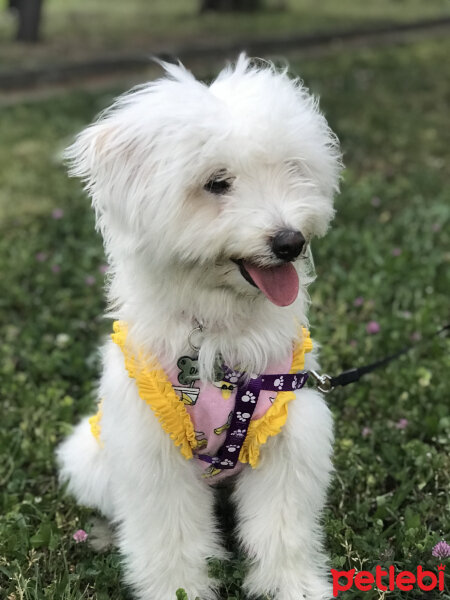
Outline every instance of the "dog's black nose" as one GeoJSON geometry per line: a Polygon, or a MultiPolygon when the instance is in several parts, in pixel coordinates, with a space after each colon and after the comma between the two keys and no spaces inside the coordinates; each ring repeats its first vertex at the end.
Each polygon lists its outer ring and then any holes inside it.
{"type": "Polygon", "coordinates": [[[305,239],[300,231],[284,229],[280,231],[273,237],[271,246],[274,253],[278,258],[288,262],[293,260],[299,256],[305,244],[305,239]]]}

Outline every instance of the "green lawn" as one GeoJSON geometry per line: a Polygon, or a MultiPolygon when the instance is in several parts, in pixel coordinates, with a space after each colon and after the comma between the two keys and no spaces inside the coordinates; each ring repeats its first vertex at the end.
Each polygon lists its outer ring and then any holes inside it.
{"type": "MultiPolygon", "coordinates": [[[[311,333],[322,345],[323,370],[333,373],[383,355],[422,335],[418,351],[354,386],[328,396],[336,419],[335,476],[325,516],[327,543],[335,568],[373,569],[377,564],[415,571],[419,564],[435,571],[438,560],[431,555],[432,547],[443,538],[450,542],[449,485],[449,410],[450,362],[447,341],[430,337],[448,317],[450,245],[449,234],[450,209],[449,200],[450,131],[448,127],[450,41],[438,41],[378,50],[343,51],[318,58],[293,61],[292,66],[322,98],[322,106],[341,139],[347,167],[337,203],[338,215],[328,236],[314,244],[318,281],[312,285],[311,333]],[[377,321],[381,331],[371,335],[365,329],[370,321],[377,321]]],[[[68,180],[57,156],[70,137],[111,101],[112,94],[79,92],[42,102],[5,108],[0,114],[1,145],[0,150],[0,313],[1,317],[0,372],[2,405],[0,437],[0,597],[10,600],[126,600],[130,597],[120,583],[119,557],[113,549],[97,555],[87,543],[76,544],[71,536],[79,527],[90,531],[91,511],[78,507],[57,488],[53,455],[56,444],[93,405],[98,368],[97,343],[111,326],[102,319],[103,251],[94,230],[92,214],[78,182],[68,180]]],[[[229,564],[211,566],[224,580],[223,600],[244,600],[239,588],[245,566],[238,556],[229,564]]],[[[347,592],[344,600],[381,600],[378,592],[347,592]]],[[[416,592],[409,598],[430,600],[436,596],[416,592]]],[[[388,600],[404,600],[406,594],[392,591],[388,600]]],[[[449,584],[439,599],[450,599],[449,584]]]]}
{"type": "Polygon", "coordinates": [[[369,2],[357,0],[264,0],[264,9],[256,13],[222,14],[209,14],[199,15],[200,0],[45,0],[42,33],[42,43],[32,47],[10,43],[14,35],[14,21],[5,14],[0,13],[0,68],[7,69],[19,64],[30,67],[37,64],[56,63],[70,59],[82,59],[100,53],[109,52],[158,51],[161,47],[165,48],[193,43],[213,43],[271,35],[297,34],[328,29],[357,27],[361,25],[411,21],[450,15],[450,0],[379,0],[369,2]]]}

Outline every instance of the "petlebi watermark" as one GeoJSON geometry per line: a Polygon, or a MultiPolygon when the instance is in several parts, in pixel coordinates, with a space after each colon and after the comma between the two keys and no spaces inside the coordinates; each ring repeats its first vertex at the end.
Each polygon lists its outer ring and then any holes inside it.
{"type": "Polygon", "coordinates": [[[385,592],[397,590],[404,591],[410,591],[417,589],[427,592],[444,590],[445,564],[438,564],[437,571],[425,570],[420,564],[415,571],[397,570],[393,565],[385,569],[378,564],[375,569],[375,573],[368,571],[362,571],[356,572],[356,568],[346,571],[340,571],[335,569],[331,569],[333,588],[333,596],[337,597],[340,592],[344,592],[354,588],[360,591],[369,591],[376,589],[385,592]]]}

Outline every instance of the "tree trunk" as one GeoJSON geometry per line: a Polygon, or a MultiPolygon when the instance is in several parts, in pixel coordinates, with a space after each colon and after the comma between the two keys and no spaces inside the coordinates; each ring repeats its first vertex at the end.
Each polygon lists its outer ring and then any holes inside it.
{"type": "Polygon", "coordinates": [[[41,15],[42,0],[18,0],[17,4],[18,18],[18,30],[16,39],[20,41],[36,43],[39,39],[39,30],[41,15]]]}
{"type": "Polygon", "coordinates": [[[200,8],[201,12],[213,11],[217,12],[240,11],[256,11],[262,7],[262,0],[202,0],[200,8]]]}

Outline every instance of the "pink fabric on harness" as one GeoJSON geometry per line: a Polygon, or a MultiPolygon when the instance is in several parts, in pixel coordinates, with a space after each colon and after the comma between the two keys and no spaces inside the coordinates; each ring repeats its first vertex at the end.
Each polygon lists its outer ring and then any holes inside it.
{"type": "MultiPolygon", "coordinates": [[[[179,369],[175,366],[166,373],[173,387],[184,403],[193,424],[197,441],[200,445],[194,452],[194,456],[201,454],[215,456],[225,440],[229,423],[234,410],[236,397],[236,385],[233,385],[233,376],[226,381],[212,383],[199,380],[195,380],[191,386],[181,386],[178,380],[179,369]]],[[[197,460],[205,478],[209,482],[213,483],[226,477],[236,474],[242,470],[245,464],[238,461],[235,467],[218,472],[207,463],[201,460],[197,460]]],[[[257,420],[264,416],[276,398],[277,392],[261,390],[251,420],[257,420]]],[[[269,365],[264,374],[288,373],[292,363],[292,354],[284,360],[269,365]]]]}

